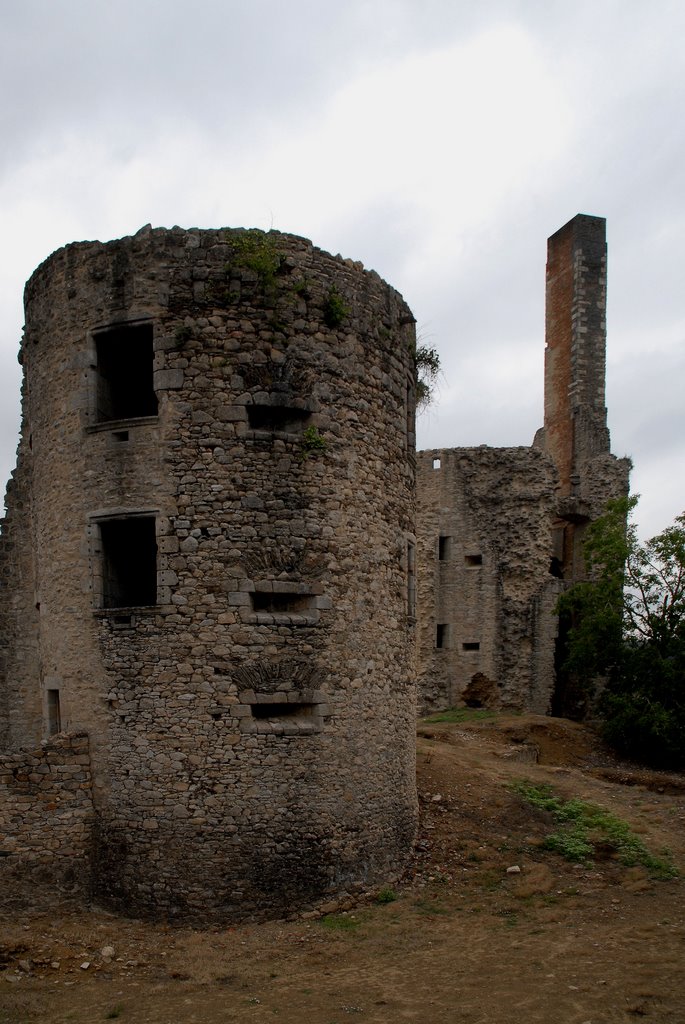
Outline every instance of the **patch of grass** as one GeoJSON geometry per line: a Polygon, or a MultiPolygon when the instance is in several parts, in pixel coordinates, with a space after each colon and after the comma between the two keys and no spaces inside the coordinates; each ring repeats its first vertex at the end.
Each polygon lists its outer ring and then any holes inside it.
{"type": "Polygon", "coordinates": [[[510,787],[532,806],[551,815],[558,828],[544,839],[543,847],[556,852],[569,861],[587,864],[603,850],[616,855],[617,859],[624,865],[645,867],[652,878],[674,878],[679,872],[668,859],[656,857],[649,852],[641,840],[631,830],[628,824],[597,805],[577,799],[565,800],[554,792],[549,785],[536,785],[528,780],[518,780],[510,787]]]}
{"type": "Polygon", "coordinates": [[[302,438],[300,454],[300,461],[305,461],[313,455],[325,452],[327,447],[326,439],[321,435],[315,426],[309,426],[304,430],[302,438]]]}
{"type": "Polygon", "coordinates": [[[332,286],[323,305],[323,318],[326,325],[330,328],[335,328],[341,325],[343,321],[349,312],[349,308],[344,301],[342,295],[332,286]]]}
{"type": "Polygon", "coordinates": [[[275,277],[281,266],[282,258],[276,247],[275,239],[268,233],[255,229],[249,229],[242,231],[229,233],[228,239],[234,251],[236,264],[253,271],[258,277],[264,287],[274,286],[275,277]]]}
{"type": "Polygon", "coordinates": [[[395,901],[398,899],[398,895],[392,887],[387,886],[378,891],[376,898],[376,902],[380,904],[387,904],[395,901]]]}
{"type": "Polygon", "coordinates": [[[495,717],[496,713],[489,709],[478,709],[462,707],[454,707],[422,719],[423,722],[430,723],[446,722],[447,723],[457,723],[488,720],[495,717]]]}
{"type": "Polygon", "coordinates": [[[121,1004],[117,1004],[110,1009],[105,1015],[106,1020],[119,1018],[123,1012],[123,1007],[121,1004]]]}
{"type": "Polygon", "coordinates": [[[357,917],[341,913],[333,913],[324,915],[320,920],[320,924],[327,929],[334,931],[352,932],[358,928],[361,922],[357,917]]]}

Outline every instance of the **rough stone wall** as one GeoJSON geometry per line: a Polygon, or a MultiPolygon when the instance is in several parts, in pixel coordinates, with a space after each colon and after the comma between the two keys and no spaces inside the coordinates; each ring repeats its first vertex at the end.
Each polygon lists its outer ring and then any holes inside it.
{"type": "Polygon", "coordinates": [[[11,641],[4,658],[12,745],[34,743],[45,734],[56,699],[63,729],[89,732],[96,816],[94,877],[99,895],[128,912],[182,914],[207,920],[276,913],[397,874],[410,848],[415,828],[413,624],[408,612],[408,550],[414,538],[413,317],[401,297],[373,273],[316,249],[306,240],[272,232],[145,229],[117,242],[72,244],[52,255],[27,283],[23,359],[27,382],[20,461],[5,530],[9,551],[33,529],[29,556],[24,549],[1,605],[11,641]],[[148,339],[154,354],[154,405],[144,386],[148,339]]]}
{"type": "Polygon", "coordinates": [[[23,877],[49,879],[58,883],[65,880],[87,885],[93,820],[93,811],[88,740],[85,735],[61,735],[44,742],[38,748],[28,751],[0,754],[0,877],[8,889],[23,877]]]}
{"type": "Polygon", "coordinates": [[[552,461],[543,453],[529,448],[490,448],[485,446],[420,452],[417,463],[419,596],[419,683],[421,707],[426,711],[462,703],[544,712],[548,711],[557,621],[552,612],[559,584],[550,575],[551,522],[554,510],[556,474],[552,461]]]}
{"type": "Polygon", "coordinates": [[[419,453],[418,478],[420,704],[427,710],[469,701],[546,713],[556,700],[555,653],[558,624],[555,608],[562,588],[585,577],[582,540],[588,524],[605,511],[607,502],[628,494],[629,461],[611,455],[605,403],[606,338],[606,251],[605,220],[579,214],[549,239],[546,285],[545,416],[532,448],[453,449],[419,453]],[[437,537],[451,535],[451,554],[441,559],[437,537]],[[482,556],[482,563],[467,565],[470,550],[482,556]]]}

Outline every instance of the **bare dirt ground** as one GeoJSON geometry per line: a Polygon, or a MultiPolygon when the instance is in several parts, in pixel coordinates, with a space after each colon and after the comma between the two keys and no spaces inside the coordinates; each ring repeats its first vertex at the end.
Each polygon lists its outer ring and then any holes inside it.
{"type": "Polygon", "coordinates": [[[493,720],[454,725],[424,723],[419,727],[418,778],[422,820],[416,855],[404,883],[392,886],[398,898],[383,904],[372,898],[346,911],[321,918],[201,931],[124,920],[99,909],[46,901],[45,895],[3,916],[0,934],[0,1023],[5,1024],[83,1024],[118,1019],[127,1024],[177,1024],[230,1021],[341,1024],[356,1018],[377,1024],[414,1021],[430,1024],[603,1024],[607,1022],[685,1022],[685,885],[681,879],[653,880],[644,868],[622,866],[609,852],[589,865],[572,865],[539,845],[552,828],[548,814],[532,809],[507,787],[515,778],[550,783],[563,797],[577,797],[600,804],[628,822],[655,855],[667,850],[680,871],[685,870],[685,778],[648,772],[611,760],[586,728],[558,719],[499,716],[493,720]]]}

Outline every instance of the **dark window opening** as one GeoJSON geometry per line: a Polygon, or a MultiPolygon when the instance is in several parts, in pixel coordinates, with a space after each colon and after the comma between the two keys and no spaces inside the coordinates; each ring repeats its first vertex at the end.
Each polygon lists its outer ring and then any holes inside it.
{"type": "Polygon", "coordinates": [[[311,415],[310,410],[284,405],[255,405],[247,405],[247,415],[250,428],[258,430],[289,432],[296,432],[311,415]]]}
{"type": "Polygon", "coordinates": [[[438,557],[440,561],[448,560],[451,554],[451,544],[452,538],[449,536],[439,536],[438,557]]]}
{"type": "Polygon", "coordinates": [[[98,422],[156,415],[158,410],[157,399],[153,385],[153,324],[120,325],[95,334],[97,373],[97,405],[96,418],[98,422]]]}
{"type": "Polygon", "coordinates": [[[58,689],[47,689],[47,704],[48,736],[57,735],[61,730],[60,695],[58,689]]]}
{"type": "Polygon", "coordinates": [[[114,431],[112,435],[113,440],[117,442],[125,442],[129,440],[129,431],[114,431]]]}
{"type": "Polygon", "coordinates": [[[441,649],[446,648],[447,645],[449,628],[447,624],[436,624],[436,648],[441,649]]]}
{"type": "Polygon", "coordinates": [[[407,611],[408,617],[412,619],[416,617],[416,575],[415,552],[415,544],[411,541],[407,541],[407,611]]]}
{"type": "Polygon", "coordinates": [[[441,467],[441,459],[438,457],[434,457],[432,461],[432,468],[435,470],[439,470],[441,467]]]}
{"type": "Polygon", "coordinates": [[[479,651],[480,647],[480,642],[464,642],[462,645],[462,649],[465,651],[479,651]]]}
{"type": "Polygon", "coordinates": [[[155,518],[142,516],[126,519],[107,520],[100,523],[102,551],[103,607],[108,608],[153,605],[157,599],[157,578],[155,524],[155,518]]]}
{"type": "Polygon", "coordinates": [[[557,557],[552,557],[550,564],[550,573],[554,578],[563,579],[563,567],[561,562],[557,557]]]}
{"type": "Polygon", "coordinates": [[[274,613],[300,613],[311,609],[312,599],[310,595],[302,594],[267,592],[255,592],[251,594],[253,610],[274,613]]]}
{"type": "Polygon", "coordinates": [[[257,719],[264,720],[288,718],[297,718],[310,717],[313,713],[315,705],[310,703],[296,702],[275,702],[271,703],[262,703],[250,705],[253,717],[257,719]]]}
{"type": "Polygon", "coordinates": [[[483,559],[482,554],[475,554],[471,555],[465,555],[465,564],[468,566],[478,566],[482,565],[483,559]]]}

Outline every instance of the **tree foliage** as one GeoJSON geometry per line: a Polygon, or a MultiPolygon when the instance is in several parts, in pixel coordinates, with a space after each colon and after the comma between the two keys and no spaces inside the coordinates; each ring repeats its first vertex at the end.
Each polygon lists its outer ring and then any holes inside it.
{"type": "Polygon", "coordinates": [[[584,547],[589,581],[572,586],[560,601],[560,614],[569,626],[562,672],[588,691],[598,679],[605,681],[597,705],[606,739],[625,754],[658,766],[685,767],[685,514],[676,517],[675,523],[644,544],[638,542],[635,526],[629,521],[638,499],[632,498],[612,503],[604,516],[588,527],[584,547]]]}

